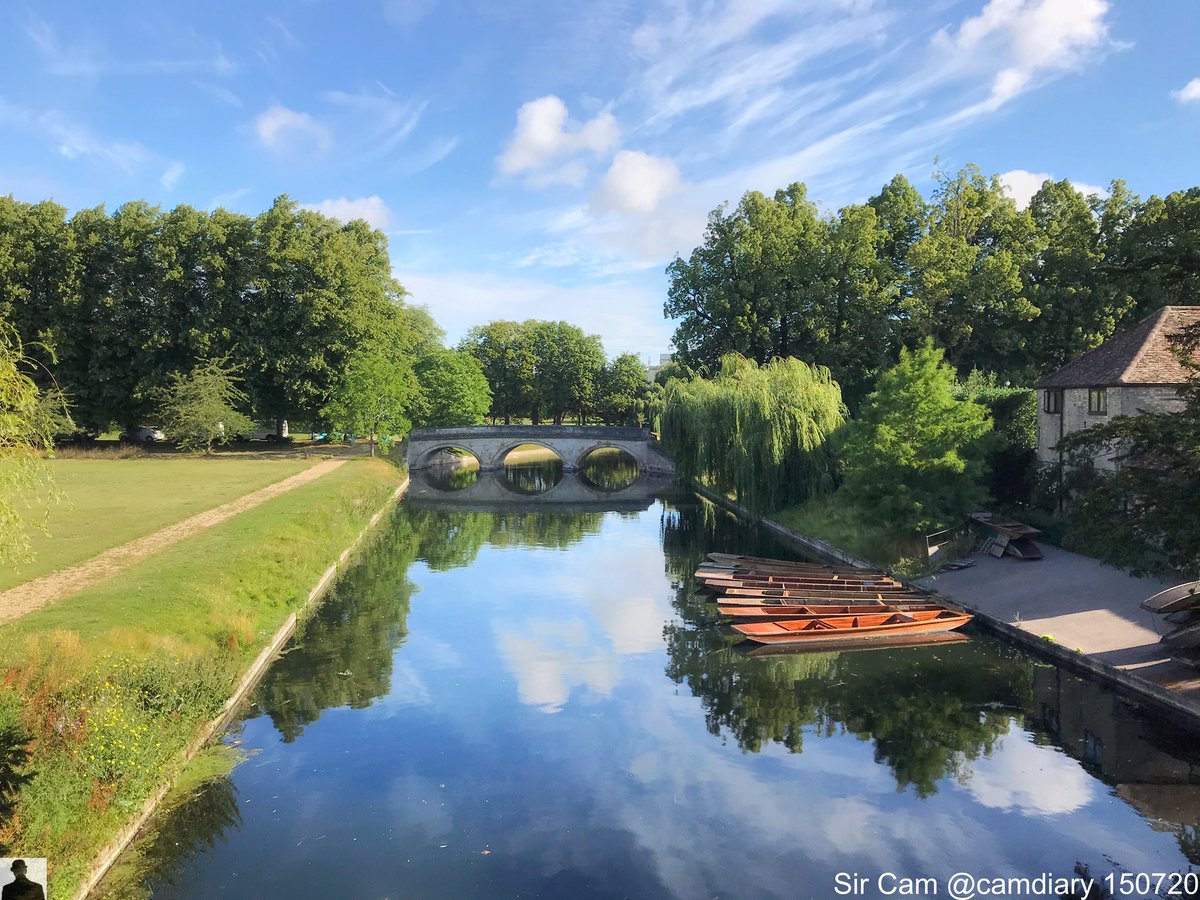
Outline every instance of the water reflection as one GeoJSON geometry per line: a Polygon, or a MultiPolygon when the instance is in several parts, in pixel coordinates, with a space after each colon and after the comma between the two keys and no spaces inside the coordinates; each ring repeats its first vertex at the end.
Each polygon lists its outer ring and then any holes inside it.
{"type": "Polygon", "coordinates": [[[549,492],[563,479],[564,467],[561,459],[507,464],[503,468],[504,482],[513,492],[520,494],[539,494],[549,492]]]}
{"type": "Polygon", "coordinates": [[[603,448],[592,453],[586,458],[579,472],[579,477],[583,482],[600,491],[612,492],[624,490],[634,484],[640,475],[637,460],[624,451],[613,448],[603,448]]]}
{"type": "Polygon", "coordinates": [[[1089,683],[982,636],[966,644],[898,650],[747,657],[734,651],[690,574],[710,549],[778,556],[784,550],[704,503],[684,495],[641,513],[567,507],[468,509],[407,505],[264,682],[240,736],[257,754],[228,780],[236,816],[198,817],[198,834],[224,833],[224,840],[191,839],[178,829],[146,861],[155,896],[518,896],[832,896],[833,872],[888,870],[943,878],[959,868],[1002,874],[1070,873],[1077,860],[1103,876],[1108,857],[1133,871],[1180,869],[1196,856],[1197,820],[1191,797],[1198,757],[1194,738],[1162,727],[1089,683]]]}
{"type": "Polygon", "coordinates": [[[470,465],[452,461],[439,463],[421,469],[421,479],[429,486],[440,491],[457,491],[464,490],[475,484],[481,474],[477,464],[470,465]]]}

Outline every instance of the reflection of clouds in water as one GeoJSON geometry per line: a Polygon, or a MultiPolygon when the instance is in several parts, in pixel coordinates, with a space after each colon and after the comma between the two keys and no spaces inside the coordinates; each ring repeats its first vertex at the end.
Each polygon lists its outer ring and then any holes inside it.
{"type": "Polygon", "coordinates": [[[542,622],[530,623],[525,635],[501,626],[497,632],[497,644],[510,669],[516,676],[519,701],[525,704],[538,707],[549,714],[560,711],[569,698],[574,686],[583,686],[602,696],[608,696],[619,679],[619,669],[608,651],[585,647],[588,635],[586,625],[577,619],[566,623],[542,622]]]}
{"type": "Polygon", "coordinates": [[[447,835],[454,829],[454,822],[446,791],[429,779],[408,775],[394,778],[387,787],[384,797],[384,805],[395,818],[397,825],[405,830],[416,828],[431,838],[447,835]]]}
{"type": "Polygon", "coordinates": [[[465,664],[461,652],[450,643],[440,640],[428,633],[422,633],[420,645],[421,664],[423,668],[440,669],[462,668],[465,664]]]}
{"type": "Polygon", "coordinates": [[[364,717],[371,720],[387,719],[402,714],[406,708],[417,706],[426,706],[432,703],[432,698],[424,681],[418,674],[412,663],[398,659],[393,664],[393,670],[388,693],[384,697],[374,700],[363,712],[364,717]]]}
{"type": "Polygon", "coordinates": [[[1027,814],[1042,815],[1059,815],[1072,812],[1088,804],[1094,796],[1094,783],[1078,762],[1056,749],[1034,745],[1028,736],[1014,724],[990,758],[973,762],[965,787],[976,801],[987,807],[1004,810],[1014,809],[1027,814]]]}

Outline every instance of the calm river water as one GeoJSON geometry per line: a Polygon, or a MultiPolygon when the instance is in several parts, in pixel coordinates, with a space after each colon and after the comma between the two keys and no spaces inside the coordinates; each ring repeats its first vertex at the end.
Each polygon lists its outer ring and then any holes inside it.
{"type": "Polygon", "coordinates": [[[870,879],[857,896],[880,896],[879,875],[938,878],[941,897],[950,875],[1015,876],[1183,872],[1200,860],[1200,745],[1188,734],[1157,726],[1103,688],[973,631],[969,645],[748,658],[725,634],[689,576],[708,550],[795,555],[689,494],[663,489],[653,496],[610,466],[581,478],[536,468],[417,484],[383,532],[268,675],[227,742],[239,742],[246,761],[175,810],[139,848],[142,878],[107,888],[110,896],[150,895],[167,898],[836,897],[838,872],[870,879]]]}

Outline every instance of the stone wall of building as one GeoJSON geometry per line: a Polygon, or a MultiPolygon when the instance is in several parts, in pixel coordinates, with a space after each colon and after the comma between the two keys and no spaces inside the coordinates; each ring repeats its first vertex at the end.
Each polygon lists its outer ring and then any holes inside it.
{"type": "MultiPolygon", "coordinates": [[[[1136,416],[1144,412],[1179,412],[1184,404],[1175,386],[1136,386],[1108,387],[1108,414],[1104,415],[1089,414],[1089,390],[1085,388],[1071,388],[1063,389],[1062,415],[1045,412],[1045,390],[1038,390],[1038,462],[1046,466],[1058,462],[1058,455],[1053,449],[1061,436],[1104,422],[1113,416],[1124,415],[1136,416]]],[[[1097,469],[1113,471],[1118,467],[1111,454],[1103,454],[1095,458],[1097,469]]]]}

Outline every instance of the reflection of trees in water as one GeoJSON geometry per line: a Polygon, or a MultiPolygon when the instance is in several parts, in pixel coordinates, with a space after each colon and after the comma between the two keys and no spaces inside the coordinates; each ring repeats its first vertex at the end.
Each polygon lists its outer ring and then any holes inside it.
{"type": "Polygon", "coordinates": [[[504,470],[505,482],[517,493],[530,494],[545,493],[561,481],[564,473],[564,464],[559,458],[551,461],[511,464],[506,464],[504,470]]]}
{"type": "Polygon", "coordinates": [[[675,606],[681,621],[665,628],[669,658],[666,673],[679,684],[685,682],[703,704],[710,733],[731,735],[742,749],[757,753],[768,742],[780,743],[796,753],[802,750],[802,730],[807,727],[822,735],[849,733],[874,742],[876,760],[888,764],[901,788],[912,784],[921,797],[934,793],[938,779],[962,775],[965,761],[990,753],[998,737],[1009,730],[1013,709],[1025,709],[1032,691],[1032,665],[1019,655],[993,644],[775,656],[751,659],[734,650],[718,623],[710,597],[697,593],[692,573],[707,552],[720,551],[795,557],[763,535],[750,535],[740,523],[703,503],[683,502],[663,513],[662,532],[667,571],[677,584],[675,606]]]}
{"type": "Polygon", "coordinates": [[[242,821],[233,784],[229,777],[221,777],[206,782],[192,795],[165,814],[156,815],[156,831],[141,838],[123,854],[117,866],[98,887],[96,896],[105,900],[142,900],[160,893],[163,886],[172,885],[184,888],[190,886],[179,881],[185,862],[205,851],[214,849],[227,830],[239,827],[242,821]]]}
{"type": "Polygon", "coordinates": [[[619,450],[597,450],[587,457],[580,469],[579,476],[584,483],[602,491],[617,491],[628,487],[636,481],[639,475],[639,468],[636,460],[626,452],[619,450]]]}
{"type": "Polygon", "coordinates": [[[405,637],[411,587],[406,577],[409,564],[416,557],[423,535],[402,511],[393,515],[387,528],[369,550],[363,561],[349,570],[305,626],[299,644],[277,661],[268,671],[256,693],[256,704],[268,714],[286,742],[291,742],[327,708],[346,706],[361,709],[389,691],[393,651],[405,637]]]}
{"type": "Polygon", "coordinates": [[[430,466],[422,471],[421,475],[424,480],[436,489],[448,491],[462,490],[474,484],[480,476],[479,465],[447,464],[430,466]]]}
{"type": "Polygon", "coordinates": [[[600,532],[605,512],[557,511],[549,510],[492,512],[493,527],[489,542],[498,547],[549,547],[562,549],[582,541],[586,536],[600,532]]]}

